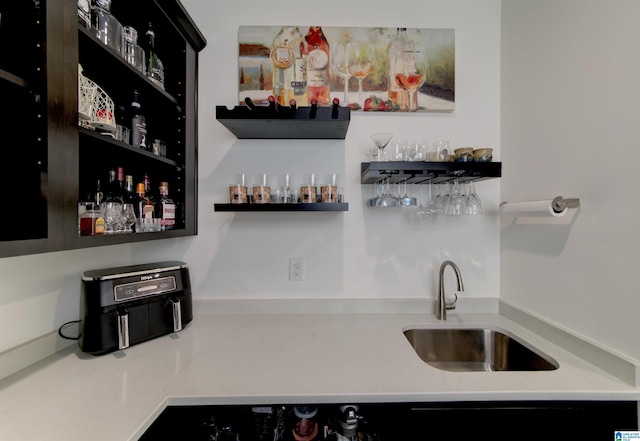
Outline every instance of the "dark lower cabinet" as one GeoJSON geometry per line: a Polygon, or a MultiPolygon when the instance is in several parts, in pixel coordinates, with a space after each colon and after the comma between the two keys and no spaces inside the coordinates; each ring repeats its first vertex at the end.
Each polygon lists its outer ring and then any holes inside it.
{"type": "MultiPolygon", "coordinates": [[[[373,441],[438,440],[510,441],[515,440],[615,440],[615,431],[638,431],[638,401],[511,401],[504,402],[377,403],[306,404],[302,406],[317,408],[317,413],[312,417],[319,427],[317,436],[312,439],[373,441]],[[357,409],[357,427],[345,439],[345,407],[350,405],[357,409]]],[[[141,438],[142,441],[178,439],[217,441],[268,441],[304,439],[293,435],[293,431],[300,418],[295,405],[244,406],[168,406],[141,438]]]]}

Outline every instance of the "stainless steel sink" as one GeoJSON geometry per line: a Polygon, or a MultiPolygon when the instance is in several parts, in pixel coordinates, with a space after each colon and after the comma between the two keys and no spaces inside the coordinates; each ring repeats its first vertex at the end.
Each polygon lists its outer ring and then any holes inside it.
{"type": "Polygon", "coordinates": [[[404,334],[420,358],[431,366],[448,371],[464,372],[475,371],[531,371],[554,370],[559,367],[558,363],[552,358],[505,331],[486,328],[437,328],[423,329],[416,328],[405,330],[404,334]]]}

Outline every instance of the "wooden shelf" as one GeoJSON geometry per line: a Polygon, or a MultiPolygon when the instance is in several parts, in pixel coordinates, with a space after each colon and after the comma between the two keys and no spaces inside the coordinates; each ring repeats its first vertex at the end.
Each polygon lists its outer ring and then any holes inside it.
{"type": "Polygon", "coordinates": [[[287,204],[231,204],[226,203],[222,204],[214,204],[214,210],[218,212],[294,212],[329,211],[336,212],[341,211],[343,212],[348,211],[348,203],[309,203],[287,204]]]}
{"type": "Polygon", "coordinates": [[[277,112],[266,107],[257,107],[254,111],[246,106],[237,106],[230,110],[225,106],[216,106],[216,119],[239,139],[345,139],[350,121],[350,107],[339,107],[335,113],[331,107],[317,107],[315,117],[311,117],[312,107],[300,107],[294,110],[287,107],[282,107],[277,112]]]}
{"type": "Polygon", "coordinates": [[[501,177],[502,164],[498,162],[369,162],[361,164],[361,184],[373,184],[379,182],[384,178],[389,177],[391,183],[406,182],[410,184],[419,184],[430,180],[435,184],[457,179],[461,182],[470,181],[478,181],[501,177]]]}

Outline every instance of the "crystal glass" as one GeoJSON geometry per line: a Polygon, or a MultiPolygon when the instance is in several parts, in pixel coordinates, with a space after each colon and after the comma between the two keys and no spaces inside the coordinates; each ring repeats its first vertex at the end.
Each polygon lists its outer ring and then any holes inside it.
{"type": "Polygon", "coordinates": [[[455,216],[465,214],[465,201],[466,199],[464,194],[462,188],[457,179],[453,182],[453,189],[451,193],[451,197],[449,201],[449,210],[448,214],[455,216]]]}
{"type": "Polygon", "coordinates": [[[136,221],[136,217],[134,209],[134,205],[129,203],[123,204],[122,216],[122,220],[124,228],[123,229],[123,233],[133,233],[132,227],[136,221]]]}
{"type": "Polygon", "coordinates": [[[381,194],[378,198],[376,202],[376,206],[381,207],[391,207],[400,205],[400,201],[391,193],[389,177],[386,177],[381,184],[381,194]]]}
{"type": "Polygon", "coordinates": [[[480,197],[477,195],[474,184],[473,179],[470,183],[469,193],[466,197],[466,206],[465,210],[466,214],[471,215],[483,215],[483,210],[482,203],[480,197]]]}
{"type": "Polygon", "coordinates": [[[383,161],[384,154],[384,150],[394,135],[390,133],[377,133],[370,136],[375,145],[378,149],[378,153],[377,160],[379,161],[383,161]]]}
{"type": "Polygon", "coordinates": [[[349,72],[358,79],[359,84],[358,103],[364,108],[363,95],[363,80],[375,69],[375,54],[373,46],[369,43],[364,41],[352,41],[347,44],[347,67],[349,72]]]}

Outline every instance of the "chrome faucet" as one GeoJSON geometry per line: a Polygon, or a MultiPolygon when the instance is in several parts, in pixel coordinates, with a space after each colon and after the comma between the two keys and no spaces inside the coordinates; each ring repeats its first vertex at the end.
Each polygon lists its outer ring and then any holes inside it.
{"type": "Polygon", "coordinates": [[[460,270],[454,262],[448,260],[443,262],[440,268],[439,275],[439,281],[438,304],[436,312],[436,318],[440,320],[446,320],[446,310],[455,310],[457,299],[457,294],[454,293],[455,299],[450,302],[446,301],[443,276],[445,268],[448,266],[452,266],[457,278],[457,291],[464,291],[464,289],[460,270]]]}

